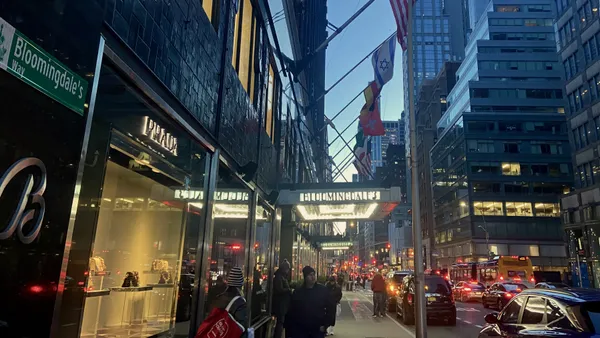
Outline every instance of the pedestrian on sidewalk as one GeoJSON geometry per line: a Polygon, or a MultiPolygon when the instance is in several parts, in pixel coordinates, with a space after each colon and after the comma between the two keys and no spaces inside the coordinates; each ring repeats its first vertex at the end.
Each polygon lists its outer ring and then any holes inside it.
{"type": "Polygon", "coordinates": [[[334,328],[336,321],[336,317],[340,315],[341,311],[341,304],[340,304],[342,297],[342,290],[339,286],[337,282],[335,277],[331,276],[326,284],[331,296],[333,301],[336,305],[336,316],[333,317],[333,321],[327,330],[327,335],[334,335],[334,328]]]}
{"type": "Polygon", "coordinates": [[[273,282],[273,298],[272,302],[273,310],[273,314],[276,318],[276,323],[273,338],[281,338],[283,330],[285,316],[288,310],[292,293],[288,280],[288,277],[290,269],[290,265],[286,258],[280,265],[278,270],[275,272],[273,282]]]}
{"type": "Polygon", "coordinates": [[[326,286],[316,283],[316,272],[311,266],[305,266],[302,271],[304,278],[303,284],[293,292],[291,299],[290,307],[285,319],[284,325],[287,338],[323,338],[328,327],[332,325],[336,314],[336,306],[326,286]]]}
{"type": "Polygon", "coordinates": [[[371,285],[371,289],[373,292],[373,317],[378,317],[384,318],[385,304],[386,288],[385,281],[381,273],[377,272],[373,278],[371,285]]]}

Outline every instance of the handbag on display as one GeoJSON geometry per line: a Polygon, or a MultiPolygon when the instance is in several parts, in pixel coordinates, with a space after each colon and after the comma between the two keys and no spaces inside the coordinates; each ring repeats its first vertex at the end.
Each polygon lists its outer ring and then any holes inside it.
{"type": "Polygon", "coordinates": [[[168,261],[160,259],[154,259],[152,263],[152,271],[155,272],[161,272],[169,269],[169,265],[168,261]]]}
{"type": "Polygon", "coordinates": [[[162,271],[160,277],[158,284],[168,284],[172,283],[172,280],[170,272],[166,271],[162,271]]]}
{"type": "Polygon", "coordinates": [[[139,275],[137,271],[132,271],[134,272],[127,272],[123,282],[122,287],[138,287],[139,285],[139,275]]]}
{"type": "Polygon", "coordinates": [[[103,258],[99,256],[94,256],[90,258],[89,263],[89,267],[90,271],[98,272],[102,272],[106,271],[106,266],[103,258]]]}

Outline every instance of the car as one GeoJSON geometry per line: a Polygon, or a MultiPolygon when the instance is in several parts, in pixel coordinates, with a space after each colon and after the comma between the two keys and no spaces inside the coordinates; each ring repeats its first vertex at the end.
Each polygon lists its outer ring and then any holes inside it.
{"type": "Polygon", "coordinates": [[[455,299],[463,302],[467,302],[471,300],[481,301],[483,292],[485,291],[485,286],[481,283],[475,281],[471,281],[467,282],[465,281],[461,281],[456,283],[453,287],[453,294],[455,299]]]}
{"type": "Polygon", "coordinates": [[[403,279],[408,275],[412,273],[412,271],[395,271],[391,272],[387,275],[386,284],[386,289],[388,297],[388,302],[387,306],[390,313],[396,311],[396,296],[400,289],[403,279]]]}
{"type": "MultiPolygon", "coordinates": [[[[449,326],[456,326],[456,307],[450,286],[447,280],[438,275],[424,275],[425,282],[426,314],[428,319],[441,319],[446,321],[449,326]]],[[[397,316],[402,318],[404,324],[409,325],[414,324],[415,314],[415,274],[410,274],[404,278],[397,296],[396,295],[397,316]]]]}
{"type": "Polygon", "coordinates": [[[496,307],[499,311],[503,309],[506,304],[516,295],[529,287],[521,283],[509,282],[497,282],[492,285],[487,289],[486,289],[482,295],[482,303],[484,308],[496,307]]]}
{"type": "Polygon", "coordinates": [[[535,288],[540,289],[538,288],[549,289],[556,289],[569,288],[569,285],[563,283],[555,282],[541,282],[537,284],[536,283],[535,288]]]}
{"type": "Polygon", "coordinates": [[[479,333],[478,338],[499,337],[597,337],[600,333],[600,291],[596,289],[567,288],[557,289],[534,288],[525,290],[513,298],[501,312],[487,314],[484,318],[489,325],[485,326],[479,333]]]}

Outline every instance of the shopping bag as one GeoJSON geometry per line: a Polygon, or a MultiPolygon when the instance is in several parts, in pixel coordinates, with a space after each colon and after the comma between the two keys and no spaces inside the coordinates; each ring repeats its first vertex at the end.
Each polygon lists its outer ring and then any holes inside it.
{"type": "Polygon", "coordinates": [[[341,304],[338,303],[337,306],[336,313],[336,317],[339,317],[340,316],[342,311],[341,304]]]}
{"type": "Polygon", "coordinates": [[[230,302],[225,309],[217,308],[213,309],[207,318],[203,321],[198,330],[195,338],[240,338],[244,332],[244,328],[242,324],[238,323],[234,318],[229,311],[231,307],[240,296],[235,296],[230,302]]]}

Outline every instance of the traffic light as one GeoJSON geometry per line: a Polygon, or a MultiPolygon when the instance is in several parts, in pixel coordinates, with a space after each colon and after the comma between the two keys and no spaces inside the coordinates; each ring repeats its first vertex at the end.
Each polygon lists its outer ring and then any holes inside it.
{"type": "Polygon", "coordinates": [[[355,262],[358,261],[358,257],[356,256],[354,256],[354,260],[355,262]]]}
{"type": "Polygon", "coordinates": [[[391,248],[391,244],[389,243],[387,243],[387,248],[390,249],[391,248]]]}

